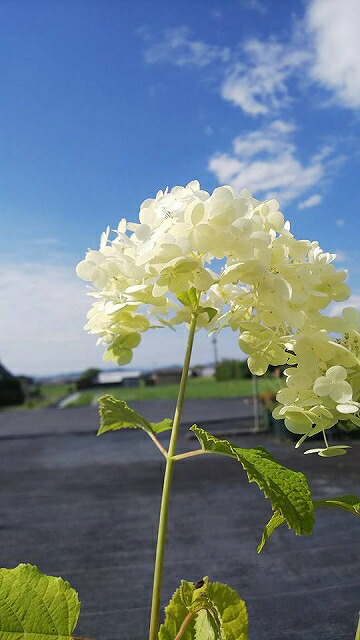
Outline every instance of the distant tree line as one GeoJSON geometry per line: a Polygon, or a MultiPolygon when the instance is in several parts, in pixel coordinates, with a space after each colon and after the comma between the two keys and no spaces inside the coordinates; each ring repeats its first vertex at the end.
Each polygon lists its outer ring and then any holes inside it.
{"type": "Polygon", "coordinates": [[[94,385],[101,370],[97,368],[89,368],[84,370],[77,380],[76,385],[77,390],[81,390],[86,389],[94,385]]]}
{"type": "MultiPolygon", "coordinates": [[[[252,375],[248,367],[246,360],[226,359],[219,362],[216,366],[215,375],[216,381],[224,381],[234,379],[248,379],[252,377],[252,375]]],[[[287,365],[269,365],[267,373],[265,375],[276,377],[280,377],[287,365]]]]}
{"type": "Polygon", "coordinates": [[[249,370],[246,360],[228,359],[223,360],[216,365],[215,375],[216,381],[225,381],[234,379],[238,379],[251,378],[251,373],[249,370]]]}
{"type": "Polygon", "coordinates": [[[20,377],[16,377],[11,374],[4,366],[0,364],[0,407],[4,407],[14,405],[19,405],[23,403],[25,399],[25,394],[20,377]]]}

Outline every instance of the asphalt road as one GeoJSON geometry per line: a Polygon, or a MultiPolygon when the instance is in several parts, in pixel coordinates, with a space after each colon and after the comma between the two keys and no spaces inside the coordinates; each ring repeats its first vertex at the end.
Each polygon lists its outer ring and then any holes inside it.
{"type": "MultiPolygon", "coordinates": [[[[43,572],[64,577],[78,590],[82,601],[82,613],[76,634],[99,640],[146,640],[157,520],[164,462],[148,437],[141,432],[120,432],[95,436],[98,419],[94,408],[0,413],[0,542],[1,566],[12,567],[21,562],[35,563],[43,572]]],[[[255,485],[249,485],[239,464],[228,458],[205,456],[177,463],[174,479],[164,582],[164,605],[182,578],[195,581],[204,576],[231,584],[248,603],[251,640],[353,640],[360,606],[360,519],[343,512],[324,509],[318,512],[314,534],[309,537],[297,537],[285,528],[277,530],[261,555],[255,551],[263,526],[271,514],[269,505],[255,485]]],[[[307,472],[315,498],[360,492],[359,460],[360,446],[356,440],[350,454],[341,458],[321,459],[316,456],[304,456],[291,445],[276,443],[269,435],[233,437],[233,441],[242,446],[265,445],[284,465],[307,472]]],[[[189,419],[231,418],[228,400],[212,400],[214,404],[203,403],[203,414],[195,416],[191,407],[189,419]]],[[[180,438],[179,451],[196,447],[183,428],[180,438]]],[[[243,416],[250,411],[243,405],[243,416]]]]}

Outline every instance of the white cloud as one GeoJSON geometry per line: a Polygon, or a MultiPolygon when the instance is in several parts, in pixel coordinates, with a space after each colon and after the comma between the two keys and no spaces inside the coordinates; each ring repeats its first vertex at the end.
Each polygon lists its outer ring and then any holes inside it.
{"type": "MultiPolygon", "coordinates": [[[[314,84],[331,92],[342,105],[356,109],[360,107],[360,39],[358,34],[360,22],[360,0],[309,0],[303,18],[294,20],[287,41],[279,41],[277,34],[269,32],[268,39],[251,38],[240,42],[232,47],[206,43],[193,37],[189,28],[184,26],[165,29],[160,37],[156,38],[148,28],[142,27],[138,32],[146,44],[144,55],[145,61],[149,64],[168,62],[180,67],[189,67],[201,69],[213,63],[219,64],[220,90],[221,96],[252,116],[262,116],[281,111],[290,104],[293,88],[288,84],[296,82],[299,90],[313,91],[314,84]]],[[[267,5],[259,0],[241,0],[242,8],[253,9],[260,13],[267,11],[267,5]]],[[[210,12],[213,17],[220,18],[220,11],[216,9],[210,12]]],[[[324,103],[318,95],[317,103],[324,107],[324,103]]]]}
{"type": "Polygon", "coordinates": [[[322,196],[318,194],[314,194],[305,200],[299,203],[298,205],[298,209],[300,210],[308,208],[311,208],[318,205],[322,202],[322,196]]]}
{"type": "Polygon", "coordinates": [[[307,29],[312,38],[315,58],[311,70],[312,77],[334,93],[336,98],[344,105],[351,108],[360,108],[360,40],[359,36],[360,18],[360,0],[312,0],[307,11],[306,20],[307,29]]]}
{"type": "Polygon", "coordinates": [[[326,89],[331,91],[336,99],[345,106],[356,109],[360,107],[360,40],[359,36],[360,16],[360,0],[310,0],[303,22],[303,28],[296,24],[288,42],[279,42],[271,35],[266,41],[253,39],[242,44],[242,60],[229,65],[221,90],[222,97],[240,107],[245,112],[253,116],[263,115],[281,109],[289,103],[290,96],[287,83],[300,73],[302,83],[316,82],[326,89]]]}
{"type": "Polygon", "coordinates": [[[345,220],[341,218],[339,219],[337,219],[335,223],[338,227],[343,227],[345,224],[345,220]]]}
{"type": "MultiPolygon", "coordinates": [[[[73,371],[80,371],[90,366],[96,366],[100,368],[114,368],[113,362],[105,365],[102,359],[104,347],[100,346],[96,347],[96,336],[89,336],[83,329],[92,300],[87,296],[85,283],[77,279],[73,268],[57,265],[45,265],[31,262],[20,264],[2,264],[0,271],[0,292],[2,303],[0,318],[0,360],[12,373],[42,376],[73,371]]],[[[129,365],[143,369],[172,364],[181,364],[187,339],[185,327],[174,332],[167,329],[149,331],[144,334],[142,343],[134,352],[133,362],[129,365]],[[162,348],[166,341],[166,349],[162,348]]],[[[211,341],[202,329],[196,336],[192,363],[213,362],[213,350],[211,341]]],[[[220,357],[231,358],[236,347],[236,335],[231,331],[223,331],[218,337],[220,357]]]]}
{"type": "Polygon", "coordinates": [[[237,137],[233,140],[233,153],[217,153],[210,159],[208,167],[216,176],[220,183],[229,182],[237,191],[245,187],[251,189],[256,196],[265,197],[277,197],[282,204],[300,197],[305,192],[316,184],[318,186],[324,175],[326,163],[324,154],[319,153],[311,159],[307,165],[302,164],[296,157],[297,149],[291,138],[294,128],[292,124],[280,120],[276,120],[266,127],[237,137]]]}
{"type": "Polygon", "coordinates": [[[296,128],[293,123],[280,120],[275,120],[265,129],[257,130],[241,136],[236,137],[233,142],[234,152],[238,155],[248,158],[250,158],[262,152],[270,154],[276,152],[276,154],[285,153],[292,153],[294,150],[294,146],[290,140],[289,135],[294,132],[296,128]]]}
{"type": "Polygon", "coordinates": [[[140,29],[138,33],[142,36],[147,43],[147,47],[144,52],[144,58],[146,63],[153,64],[165,61],[170,62],[180,67],[187,66],[202,68],[216,61],[225,62],[229,60],[230,54],[230,48],[207,44],[199,40],[195,40],[190,37],[191,32],[188,27],[184,26],[165,30],[161,39],[155,42],[149,30],[145,28],[140,29]]]}
{"type": "Polygon", "coordinates": [[[222,97],[240,107],[247,113],[253,116],[264,115],[284,107],[290,100],[286,82],[298,68],[302,66],[309,56],[307,52],[288,45],[284,45],[272,40],[262,41],[253,39],[246,42],[242,47],[244,55],[247,59],[247,64],[237,62],[229,66],[221,90],[222,97]]]}

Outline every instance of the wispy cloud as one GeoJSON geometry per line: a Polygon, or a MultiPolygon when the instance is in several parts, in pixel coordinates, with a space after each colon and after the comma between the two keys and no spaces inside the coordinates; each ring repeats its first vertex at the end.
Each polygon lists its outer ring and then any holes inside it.
{"type": "Polygon", "coordinates": [[[360,14],[360,4],[358,0],[312,0],[306,14],[306,26],[312,40],[314,63],[311,67],[310,76],[332,92],[335,99],[347,107],[358,109],[360,105],[360,40],[359,36],[360,14]]]}
{"type": "MultiPolygon", "coordinates": [[[[203,79],[206,75],[203,68],[211,66],[211,83],[216,82],[221,98],[238,108],[247,116],[267,123],[254,131],[234,138],[232,151],[219,151],[210,158],[208,167],[221,182],[229,182],[236,188],[248,186],[261,197],[278,196],[282,203],[302,198],[297,207],[301,210],[319,205],[322,197],[318,191],[346,158],[335,154],[334,148],[323,145],[316,154],[304,160],[293,140],[294,125],[286,121],[288,110],[293,101],[294,90],[306,93],[315,92],[338,99],[345,107],[360,108],[360,41],[356,27],[360,20],[360,3],[356,0],[309,0],[303,15],[294,19],[288,38],[280,41],[276,34],[269,32],[267,39],[251,38],[224,47],[197,39],[186,26],[165,30],[159,38],[143,27],[141,34],[146,44],[144,56],[148,65],[163,62],[191,69],[203,79]],[[279,118],[269,125],[269,116],[279,118]]],[[[243,7],[263,13],[268,6],[259,0],[244,0],[243,7]]],[[[320,99],[311,103],[322,107],[330,101],[320,99]]]]}
{"type": "Polygon", "coordinates": [[[324,153],[319,153],[312,157],[307,164],[302,164],[297,157],[297,148],[291,137],[294,130],[294,124],[280,120],[276,120],[266,127],[237,137],[233,141],[233,151],[229,153],[217,153],[210,159],[208,167],[216,176],[220,183],[226,182],[231,184],[238,191],[246,186],[252,190],[256,196],[266,197],[278,197],[282,204],[298,198],[316,184],[318,186],[324,175],[327,161],[324,153]]]}
{"type": "Polygon", "coordinates": [[[221,94],[224,99],[230,101],[241,108],[246,113],[253,116],[264,115],[284,107],[290,99],[286,81],[308,60],[309,56],[308,52],[272,40],[264,41],[253,39],[243,44],[242,50],[247,63],[238,62],[228,67],[225,78],[221,87],[221,94]]]}
{"type": "Polygon", "coordinates": [[[176,28],[166,29],[160,39],[154,38],[150,30],[144,27],[137,32],[146,41],[146,46],[144,52],[144,59],[147,64],[153,64],[161,62],[170,62],[180,67],[188,66],[198,68],[203,68],[216,61],[227,62],[230,57],[230,49],[227,47],[220,47],[216,45],[209,44],[191,37],[191,30],[186,26],[181,26],[176,28]]]}
{"type": "Polygon", "coordinates": [[[298,204],[298,209],[300,210],[317,206],[322,202],[322,196],[318,194],[314,194],[308,198],[298,204]]]}
{"type": "MultiPolygon", "coordinates": [[[[280,41],[271,31],[267,39],[250,38],[232,47],[215,45],[195,38],[187,25],[164,30],[160,37],[144,26],[138,32],[145,42],[144,59],[149,64],[165,62],[181,67],[203,68],[215,63],[218,65],[219,90],[222,97],[243,110],[248,115],[259,116],[282,111],[292,101],[288,83],[301,79],[296,85],[303,90],[303,85],[319,87],[326,90],[332,98],[349,108],[358,109],[360,105],[360,39],[358,35],[360,20],[360,4],[358,0],[310,0],[303,17],[294,21],[294,27],[287,41],[280,41]]],[[[243,0],[243,7],[265,14],[268,6],[259,0],[243,0]]],[[[217,10],[213,10],[213,17],[221,17],[217,10]]],[[[330,101],[320,101],[322,107],[330,101]]]]}

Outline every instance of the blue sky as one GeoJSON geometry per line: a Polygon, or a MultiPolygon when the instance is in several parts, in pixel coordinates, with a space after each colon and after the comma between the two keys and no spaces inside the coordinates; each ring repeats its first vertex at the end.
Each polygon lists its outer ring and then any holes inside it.
{"type": "MultiPolygon", "coordinates": [[[[286,0],[181,0],[114,0],[0,0],[0,52],[2,87],[0,103],[0,284],[2,301],[0,319],[0,360],[13,371],[40,375],[101,365],[102,349],[81,330],[89,303],[83,283],[77,281],[73,269],[88,247],[97,248],[101,231],[108,225],[115,226],[122,215],[135,221],[141,201],[163,187],[199,179],[207,191],[223,183],[250,188],[257,197],[276,196],[297,237],[319,240],[323,249],[339,253],[339,265],[350,269],[349,282],[354,291],[353,304],[360,305],[360,275],[358,257],[360,65],[360,6],[357,0],[310,0],[306,2],[286,0]]],[[[148,367],[181,361],[184,336],[182,332],[166,336],[168,350],[159,349],[165,338],[148,334],[135,354],[134,365],[148,367]]],[[[212,357],[211,344],[205,334],[199,335],[193,361],[208,362],[212,357]]],[[[219,337],[220,356],[233,356],[236,343],[235,334],[226,333],[219,337]]]]}

